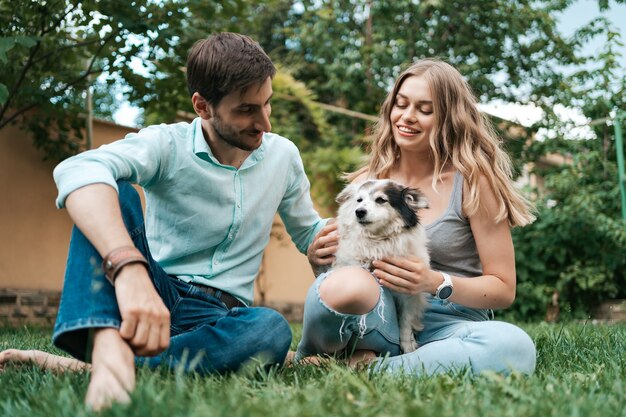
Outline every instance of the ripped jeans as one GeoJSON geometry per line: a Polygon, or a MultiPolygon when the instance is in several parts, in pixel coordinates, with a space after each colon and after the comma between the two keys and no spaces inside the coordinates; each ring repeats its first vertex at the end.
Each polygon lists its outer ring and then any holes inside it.
{"type": "Polygon", "coordinates": [[[379,301],[372,311],[364,315],[345,314],[333,310],[321,300],[319,293],[320,284],[325,280],[330,272],[325,272],[318,277],[309,289],[305,303],[302,338],[296,353],[295,360],[299,360],[307,356],[322,354],[338,356],[348,356],[355,350],[372,350],[382,355],[396,356],[401,353],[399,342],[399,331],[395,305],[390,291],[381,288],[379,301]]]}
{"type": "Polygon", "coordinates": [[[375,370],[416,375],[428,375],[455,370],[469,369],[476,374],[486,370],[507,374],[513,371],[530,374],[535,370],[536,352],[533,341],[521,328],[508,323],[490,320],[489,310],[473,309],[429,296],[427,309],[424,315],[424,329],[415,334],[419,347],[416,351],[401,355],[397,314],[390,290],[381,286],[381,295],[377,305],[366,315],[343,314],[333,310],[319,297],[319,286],[329,274],[325,273],[320,275],[309,289],[305,303],[303,333],[296,355],[296,360],[313,355],[324,354],[340,357],[349,356],[354,350],[370,350],[376,352],[380,358],[373,364],[375,370]]]}

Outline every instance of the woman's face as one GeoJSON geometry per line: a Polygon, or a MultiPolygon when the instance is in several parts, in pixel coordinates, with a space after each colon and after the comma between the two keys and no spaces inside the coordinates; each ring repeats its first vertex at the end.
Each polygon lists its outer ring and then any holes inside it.
{"type": "Polygon", "coordinates": [[[410,76],[404,80],[399,89],[395,98],[390,114],[393,136],[396,143],[401,150],[408,151],[425,151],[429,149],[429,136],[434,124],[433,106],[431,92],[428,84],[424,77],[418,76],[410,76]]]}

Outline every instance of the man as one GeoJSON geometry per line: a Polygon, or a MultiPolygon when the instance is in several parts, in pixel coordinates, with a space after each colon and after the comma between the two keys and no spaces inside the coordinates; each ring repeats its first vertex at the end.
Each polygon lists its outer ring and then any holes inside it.
{"type": "MultiPolygon", "coordinates": [[[[96,410],[116,401],[126,401],[134,386],[135,362],[150,365],[182,366],[204,373],[234,371],[254,357],[269,365],[284,362],[291,340],[290,326],[275,310],[251,306],[254,282],[270,233],[273,217],[278,211],[298,249],[305,253],[324,224],[311,204],[309,187],[296,146],[286,139],[269,132],[274,65],[260,47],[247,36],[224,32],[195,43],[187,62],[187,80],[193,106],[198,116],[193,122],[153,126],[96,150],[85,152],[61,163],[53,173],[59,189],[57,207],[65,207],[76,225],[72,236],[63,293],[53,337],[54,343],[81,361],[91,362],[92,375],[85,402],[96,410]],[[143,186],[146,198],[145,230],[139,198],[129,182],[143,186]]],[[[76,360],[48,356],[38,359],[71,369],[87,366],[76,360]]],[[[0,355],[0,363],[19,353],[15,351],[0,355]]],[[[312,264],[329,262],[310,254],[312,264]]]]}

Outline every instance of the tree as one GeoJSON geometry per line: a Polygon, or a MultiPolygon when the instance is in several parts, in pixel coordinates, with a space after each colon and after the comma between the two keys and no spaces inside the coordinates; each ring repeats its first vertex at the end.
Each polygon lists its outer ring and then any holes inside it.
{"type": "Polygon", "coordinates": [[[167,46],[178,33],[181,14],[185,11],[176,2],[157,2],[142,0],[130,2],[121,0],[90,0],[78,2],[66,0],[44,1],[27,0],[18,2],[0,0],[0,69],[2,76],[0,83],[0,129],[12,123],[19,123],[34,132],[34,145],[43,150],[46,158],[59,160],[86,147],[80,130],[84,126],[85,90],[101,75],[107,75],[101,83],[111,85],[128,75],[133,61],[137,59],[148,60],[157,55],[167,53],[167,46]]]}
{"type": "MultiPolygon", "coordinates": [[[[257,39],[273,59],[309,88],[319,101],[375,115],[393,80],[403,68],[416,58],[426,56],[438,56],[457,66],[484,101],[498,98],[525,103],[534,100],[542,100],[548,106],[561,87],[563,76],[554,68],[578,62],[574,52],[575,42],[563,39],[555,29],[555,13],[565,8],[570,1],[556,1],[541,3],[526,1],[490,0],[477,5],[458,2],[422,1],[375,2],[364,0],[293,1],[274,0],[260,4],[250,2],[228,3],[230,19],[208,18],[211,12],[195,1],[188,2],[185,28],[171,53],[156,58],[159,71],[158,76],[126,76],[131,82],[130,100],[144,108],[147,122],[173,120],[176,109],[190,109],[181,72],[188,47],[207,30],[239,30],[257,39]]],[[[335,128],[334,153],[311,163],[326,165],[332,160],[345,167],[352,164],[341,156],[367,146],[368,122],[327,112],[327,122],[335,128]]],[[[312,143],[323,144],[323,137],[308,137],[312,143]]],[[[339,191],[334,187],[329,193],[339,191]]]]}
{"type": "Polygon", "coordinates": [[[124,79],[129,88],[126,97],[131,102],[144,110],[145,124],[160,123],[175,120],[177,111],[192,112],[184,72],[188,51],[197,40],[205,38],[211,34],[222,31],[232,31],[248,35],[258,42],[269,52],[283,48],[287,40],[280,33],[279,28],[287,17],[294,2],[290,0],[272,0],[261,2],[244,1],[240,0],[209,3],[203,0],[186,0],[184,4],[184,12],[181,17],[180,28],[174,40],[168,43],[168,48],[161,53],[152,56],[149,70],[140,75],[129,68],[124,69],[124,79]]]}
{"type": "MultiPolygon", "coordinates": [[[[538,219],[534,224],[515,231],[516,258],[518,271],[518,301],[511,313],[519,318],[542,318],[549,295],[556,291],[560,296],[561,310],[566,317],[589,317],[600,302],[612,298],[626,298],[626,226],[620,216],[620,202],[613,126],[606,122],[593,124],[591,137],[586,139],[572,139],[573,123],[560,121],[555,113],[549,115],[534,128],[549,128],[553,138],[534,142],[525,150],[525,160],[535,161],[547,154],[558,153],[569,157],[572,162],[556,166],[538,167],[533,171],[545,179],[545,190],[538,190],[538,219]]],[[[560,103],[579,109],[590,120],[606,120],[617,110],[626,110],[626,69],[619,64],[618,46],[622,45],[619,34],[604,17],[600,17],[579,30],[574,36],[574,41],[580,45],[596,35],[605,39],[604,46],[595,57],[592,64],[571,73],[564,81],[572,87],[562,94],[560,103]]]]}
{"type": "Polygon", "coordinates": [[[339,190],[343,189],[344,183],[340,176],[340,172],[349,172],[357,169],[363,162],[363,152],[357,147],[348,147],[342,146],[341,140],[335,127],[328,123],[327,114],[314,103],[315,96],[303,83],[296,80],[285,70],[280,70],[273,81],[274,97],[273,101],[272,122],[275,132],[291,139],[299,148],[303,159],[304,165],[311,183],[311,189],[319,209],[327,216],[334,216],[336,206],[335,198],[339,190]]]}
{"type": "MultiPolygon", "coordinates": [[[[617,186],[614,177],[614,145],[611,126],[594,126],[595,139],[583,141],[568,139],[572,124],[562,123],[554,105],[580,109],[590,119],[603,118],[626,105],[624,70],[617,59],[618,33],[605,18],[596,19],[566,39],[557,30],[556,17],[576,0],[533,1],[529,0],[486,0],[479,2],[427,0],[372,1],[368,0],[270,0],[263,2],[240,0],[219,1],[89,0],[79,3],[67,0],[11,2],[0,0],[0,127],[19,121],[35,132],[35,143],[49,158],[60,159],[85,147],[80,134],[85,88],[95,81],[96,109],[108,114],[117,103],[105,94],[117,84],[131,102],[144,109],[145,123],[174,121],[177,111],[191,111],[184,75],[185,57],[193,42],[217,31],[239,31],[257,39],[281,70],[275,81],[274,130],[294,140],[300,146],[316,197],[332,212],[332,201],[342,184],[336,173],[353,169],[361,163],[370,123],[321,110],[315,100],[375,115],[394,78],[415,59],[435,55],[456,66],[474,89],[480,101],[500,100],[541,106],[545,118],[527,130],[527,138],[544,129],[552,135],[544,141],[507,141],[518,167],[553,151],[570,156],[574,165],[553,167],[542,173],[549,188],[538,194],[539,220],[532,226],[515,232],[519,277],[518,306],[532,306],[524,314],[537,314],[552,290],[561,290],[576,311],[589,311],[601,292],[623,296],[623,264],[607,246],[590,244],[580,249],[577,225],[584,220],[592,235],[620,251],[623,246],[619,217],[612,200],[617,186]],[[580,52],[585,43],[599,35],[607,40],[597,56],[584,56],[580,52]],[[140,62],[143,69],[139,72],[132,62],[140,62]],[[36,108],[37,117],[25,117],[36,108]],[[585,249],[582,258],[576,252],[585,249]]],[[[601,9],[608,9],[609,0],[598,0],[601,9]]]]}
{"type": "Polygon", "coordinates": [[[290,19],[281,30],[290,41],[289,46],[281,49],[281,62],[293,69],[295,78],[306,82],[319,96],[322,102],[343,103],[349,108],[370,113],[376,112],[391,82],[403,68],[417,58],[435,56],[442,58],[458,68],[467,78],[481,100],[487,101],[496,98],[512,101],[525,102],[538,99],[532,95],[543,88],[545,92],[555,88],[561,78],[555,68],[555,64],[566,65],[575,62],[572,43],[564,40],[556,30],[555,14],[571,3],[567,1],[538,2],[501,0],[492,0],[470,3],[458,1],[420,1],[402,0],[390,2],[331,0],[326,2],[304,1],[298,11],[291,12],[290,19]]]}

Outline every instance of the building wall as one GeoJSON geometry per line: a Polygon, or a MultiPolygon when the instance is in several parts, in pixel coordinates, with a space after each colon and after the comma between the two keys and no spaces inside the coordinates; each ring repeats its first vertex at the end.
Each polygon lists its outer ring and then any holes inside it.
{"type": "MultiPolygon", "coordinates": [[[[71,223],[65,211],[55,208],[56,189],[52,176],[55,163],[43,160],[43,154],[34,148],[30,135],[13,126],[0,130],[0,195],[4,196],[0,207],[0,288],[8,287],[29,289],[60,290],[62,285],[65,260],[67,253],[71,223]]],[[[96,122],[93,141],[96,146],[123,136],[131,130],[108,122],[96,122]]]]}
{"type": "Polygon", "coordinates": [[[67,251],[67,231],[71,227],[66,215],[54,208],[55,187],[51,174],[54,164],[42,161],[42,154],[36,151],[29,136],[11,125],[0,131],[0,193],[3,197],[0,207],[0,287],[35,288],[44,290],[59,289],[61,285],[64,261],[67,251]]]}
{"type": "MultiPolygon", "coordinates": [[[[20,299],[15,294],[23,293],[32,298],[38,291],[48,297],[62,289],[64,269],[72,224],[66,212],[55,208],[56,188],[51,174],[55,163],[42,161],[44,155],[33,147],[30,135],[13,126],[0,130],[0,194],[3,198],[0,204],[0,289],[6,291],[0,302],[20,299]]],[[[285,232],[284,227],[277,216],[273,229],[272,237],[267,248],[257,289],[257,302],[262,299],[265,304],[279,306],[302,304],[308,287],[314,278],[305,256],[299,253],[285,232]]],[[[93,130],[93,143],[96,147],[123,137],[134,129],[103,121],[95,120],[93,130]]],[[[0,317],[12,317],[10,308],[5,306],[0,310],[0,317]]],[[[26,317],[22,307],[19,317],[26,317]]]]}

